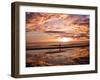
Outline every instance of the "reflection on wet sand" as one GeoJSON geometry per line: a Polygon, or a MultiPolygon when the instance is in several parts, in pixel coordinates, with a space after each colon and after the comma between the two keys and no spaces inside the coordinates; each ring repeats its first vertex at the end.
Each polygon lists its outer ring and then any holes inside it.
{"type": "Polygon", "coordinates": [[[28,65],[26,65],[27,67],[42,66],[50,66],[65,65],[70,65],[85,64],[89,64],[89,47],[76,47],[72,48],[62,48],[59,52],[59,49],[49,49],[35,50],[27,50],[26,53],[26,57],[27,55],[26,59],[26,63],[28,65]]]}

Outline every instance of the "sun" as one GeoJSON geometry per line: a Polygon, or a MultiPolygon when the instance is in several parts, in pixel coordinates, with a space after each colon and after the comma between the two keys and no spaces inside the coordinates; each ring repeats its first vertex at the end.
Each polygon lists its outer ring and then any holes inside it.
{"type": "Polygon", "coordinates": [[[62,37],[64,38],[60,38],[59,41],[62,42],[67,42],[72,40],[72,38],[62,37]]]}

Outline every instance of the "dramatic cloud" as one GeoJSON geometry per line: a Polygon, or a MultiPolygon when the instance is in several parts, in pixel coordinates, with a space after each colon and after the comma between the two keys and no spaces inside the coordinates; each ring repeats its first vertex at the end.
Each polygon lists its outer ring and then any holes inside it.
{"type": "Polygon", "coordinates": [[[89,31],[89,15],[84,15],[70,14],[60,14],[46,13],[37,13],[27,12],[26,15],[26,30],[29,31],[37,31],[41,32],[50,31],[62,31],[68,33],[77,33],[75,34],[80,33],[88,33],[89,31]]]}
{"type": "Polygon", "coordinates": [[[37,13],[27,12],[26,15],[26,30],[29,31],[37,31],[41,32],[48,31],[63,31],[67,33],[76,33],[89,32],[89,15],[80,15],[66,14],[58,14],[44,13],[37,13]]]}

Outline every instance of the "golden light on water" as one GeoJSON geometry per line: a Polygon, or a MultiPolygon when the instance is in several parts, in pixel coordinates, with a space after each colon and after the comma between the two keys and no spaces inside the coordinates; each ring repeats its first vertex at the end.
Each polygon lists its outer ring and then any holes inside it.
{"type": "Polygon", "coordinates": [[[72,38],[68,38],[64,37],[59,39],[57,39],[61,42],[68,42],[72,40],[72,38]]]}

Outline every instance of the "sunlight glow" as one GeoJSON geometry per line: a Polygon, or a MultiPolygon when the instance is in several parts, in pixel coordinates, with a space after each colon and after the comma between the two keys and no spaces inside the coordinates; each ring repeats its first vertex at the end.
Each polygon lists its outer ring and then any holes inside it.
{"type": "Polygon", "coordinates": [[[60,38],[59,41],[62,42],[67,42],[72,40],[72,38],[68,38],[64,37],[65,38],[60,38]]]}

